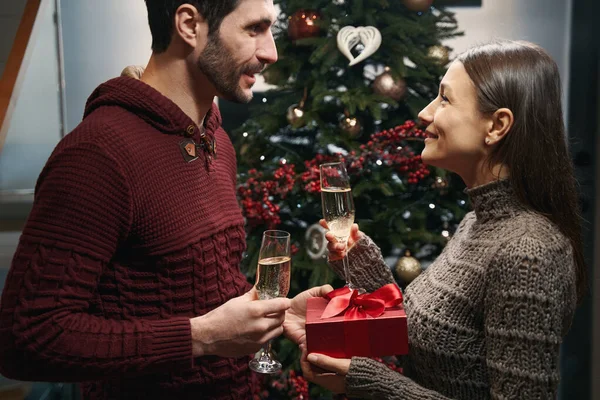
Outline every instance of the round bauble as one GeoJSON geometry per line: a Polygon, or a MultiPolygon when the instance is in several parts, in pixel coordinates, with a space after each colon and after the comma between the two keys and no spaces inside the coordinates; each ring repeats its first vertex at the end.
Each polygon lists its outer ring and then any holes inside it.
{"type": "Polygon", "coordinates": [[[388,97],[396,101],[398,101],[402,99],[406,93],[407,88],[406,81],[401,78],[394,78],[389,69],[390,68],[386,68],[384,72],[375,79],[373,83],[373,91],[378,94],[388,97]]]}
{"type": "Polygon", "coordinates": [[[434,59],[441,65],[446,65],[449,61],[449,50],[446,46],[440,45],[435,45],[428,48],[428,57],[434,59]]]}
{"type": "Polygon", "coordinates": [[[339,124],[340,129],[346,134],[353,138],[358,137],[361,132],[362,127],[359,120],[355,117],[351,116],[344,116],[341,120],[339,124]]]}
{"type": "Polygon", "coordinates": [[[440,190],[444,190],[448,188],[449,182],[448,178],[446,177],[442,177],[438,176],[437,178],[436,176],[432,185],[432,188],[440,190]]]}
{"type": "Polygon", "coordinates": [[[419,12],[424,12],[428,10],[432,5],[433,4],[433,0],[403,0],[403,3],[409,10],[419,12]]]}
{"type": "Polygon", "coordinates": [[[301,39],[320,36],[321,30],[319,24],[321,21],[321,15],[318,11],[301,9],[288,17],[288,34],[291,40],[294,41],[301,39]]]}
{"type": "Polygon", "coordinates": [[[395,270],[399,278],[407,284],[413,281],[422,271],[421,265],[419,261],[415,258],[411,256],[409,251],[406,251],[405,256],[401,257],[398,261],[396,265],[395,270]]]}
{"type": "Polygon", "coordinates": [[[297,104],[293,104],[287,109],[286,116],[288,122],[292,127],[296,128],[300,128],[305,124],[304,117],[304,111],[301,106],[297,104]]]}

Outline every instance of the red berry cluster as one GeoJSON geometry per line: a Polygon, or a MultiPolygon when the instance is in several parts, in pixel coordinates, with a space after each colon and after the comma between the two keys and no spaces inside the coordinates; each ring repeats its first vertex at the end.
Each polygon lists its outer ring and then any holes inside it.
{"type": "Polygon", "coordinates": [[[360,147],[362,154],[358,159],[358,163],[351,164],[351,167],[362,168],[366,160],[369,164],[376,163],[379,159],[382,164],[392,168],[401,174],[406,175],[408,184],[416,184],[422,179],[429,175],[430,171],[423,163],[420,155],[416,155],[410,148],[404,145],[405,141],[418,140],[422,140],[427,135],[422,130],[417,128],[414,121],[408,121],[403,124],[387,130],[371,135],[370,141],[360,147]]]}
{"type": "Polygon", "coordinates": [[[250,227],[254,227],[265,223],[270,230],[276,227],[281,223],[281,219],[279,215],[280,207],[278,203],[286,198],[289,192],[294,188],[295,178],[295,166],[292,164],[283,164],[273,172],[273,179],[264,179],[264,174],[254,169],[248,171],[249,177],[245,183],[241,184],[238,188],[238,193],[244,214],[250,227]]]}
{"type": "Polygon", "coordinates": [[[299,252],[300,248],[295,244],[291,244],[291,249],[290,247],[291,255],[295,255],[299,252]]]}
{"type": "Polygon", "coordinates": [[[302,375],[297,375],[295,371],[291,370],[289,373],[289,377],[288,380],[290,384],[290,389],[288,393],[290,399],[299,400],[309,400],[308,382],[302,375]]]}
{"type": "MultiPolygon", "coordinates": [[[[416,155],[405,143],[409,141],[423,140],[426,135],[422,130],[418,129],[414,121],[408,121],[391,129],[371,135],[370,140],[365,144],[361,145],[359,151],[352,151],[345,158],[341,154],[329,155],[318,154],[314,159],[304,162],[305,171],[298,177],[299,184],[308,194],[320,193],[320,173],[319,166],[324,163],[336,161],[345,161],[348,172],[354,179],[368,176],[371,170],[378,167],[384,166],[405,178],[407,183],[415,185],[430,174],[429,169],[423,163],[420,155],[416,155]]],[[[272,179],[264,178],[263,173],[255,170],[250,170],[248,180],[238,188],[238,192],[246,219],[250,228],[264,224],[271,230],[281,223],[280,212],[280,203],[294,187],[296,183],[294,165],[282,165],[272,173],[272,179]]]]}
{"type": "Polygon", "coordinates": [[[339,155],[332,156],[320,154],[318,154],[314,159],[305,161],[304,163],[306,171],[301,175],[301,179],[304,185],[304,189],[309,193],[320,193],[320,171],[319,166],[324,163],[339,161],[342,159],[339,155]]]}
{"type": "MultiPolygon", "coordinates": [[[[290,370],[289,373],[281,375],[280,377],[271,381],[270,384],[271,389],[275,391],[277,395],[277,398],[283,398],[295,400],[309,400],[309,395],[308,382],[304,377],[293,370],[290,370]],[[285,397],[278,397],[283,396],[285,397]]],[[[260,392],[260,399],[267,399],[271,398],[268,393],[260,392]]]]}
{"type": "Polygon", "coordinates": [[[256,400],[267,399],[269,398],[269,392],[267,388],[267,379],[270,378],[266,375],[252,374],[251,378],[253,385],[252,400],[256,400]]]}

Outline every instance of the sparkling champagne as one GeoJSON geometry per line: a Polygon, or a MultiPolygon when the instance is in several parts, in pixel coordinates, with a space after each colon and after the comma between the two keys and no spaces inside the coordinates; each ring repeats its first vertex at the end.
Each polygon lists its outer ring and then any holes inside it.
{"type": "Polygon", "coordinates": [[[349,188],[339,188],[332,187],[322,189],[322,201],[323,215],[331,231],[336,237],[337,240],[345,243],[349,237],[351,228],[355,217],[355,211],[351,189],[349,188]]]}
{"type": "Polygon", "coordinates": [[[289,291],[290,284],[291,258],[288,256],[282,256],[278,257],[272,257],[259,260],[258,266],[256,287],[259,293],[259,297],[261,300],[279,297],[286,297],[289,291]]]}

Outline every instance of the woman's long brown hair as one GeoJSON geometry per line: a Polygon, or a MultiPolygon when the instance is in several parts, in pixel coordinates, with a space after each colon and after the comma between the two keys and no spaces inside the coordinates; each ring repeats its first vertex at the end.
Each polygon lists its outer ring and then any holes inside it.
{"type": "Polygon", "coordinates": [[[476,87],[480,111],[487,116],[501,108],[508,108],[513,112],[514,122],[510,131],[496,147],[490,157],[490,164],[505,164],[510,172],[509,180],[518,199],[527,207],[545,216],[555,224],[571,243],[576,267],[577,296],[580,303],[586,291],[587,275],[583,252],[580,214],[578,196],[578,187],[568,149],[563,118],[560,77],[558,67],[552,58],[539,46],[526,42],[503,41],[472,48],[458,57],[476,87]]]}

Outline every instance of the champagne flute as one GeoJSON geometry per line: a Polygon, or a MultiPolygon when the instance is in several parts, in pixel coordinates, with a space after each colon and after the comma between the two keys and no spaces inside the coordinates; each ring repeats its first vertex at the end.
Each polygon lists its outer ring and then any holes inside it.
{"type": "MultiPolygon", "coordinates": [[[[320,176],[323,216],[329,228],[336,238],[337,241],[343,243],[346,247],[355,216],[355,209],[348,174],[342,162],[320,164],[320,176]]],[[[343,264],[347,288],[364,291],[352,284],[348,261],[347,252],[342,260],[343,264]]]]}
{"type": "MultiPolygon", "coordinates": [[[[291,266],[290,235],[288,232],[277,230],[268,230],[263,233],[262,243],[259,254],[259,259],[257,271],[257,278],[255,286],[260,300],[264,300],[279,297],[286,297],[289,291],[290,285],[291,266]]],[[[255,355],[249,364],[250,369],[258,373],[273,374],[281,371],[282,365],[275,357],[272,352],[271,341],[268,341],[255,355]]]]}

